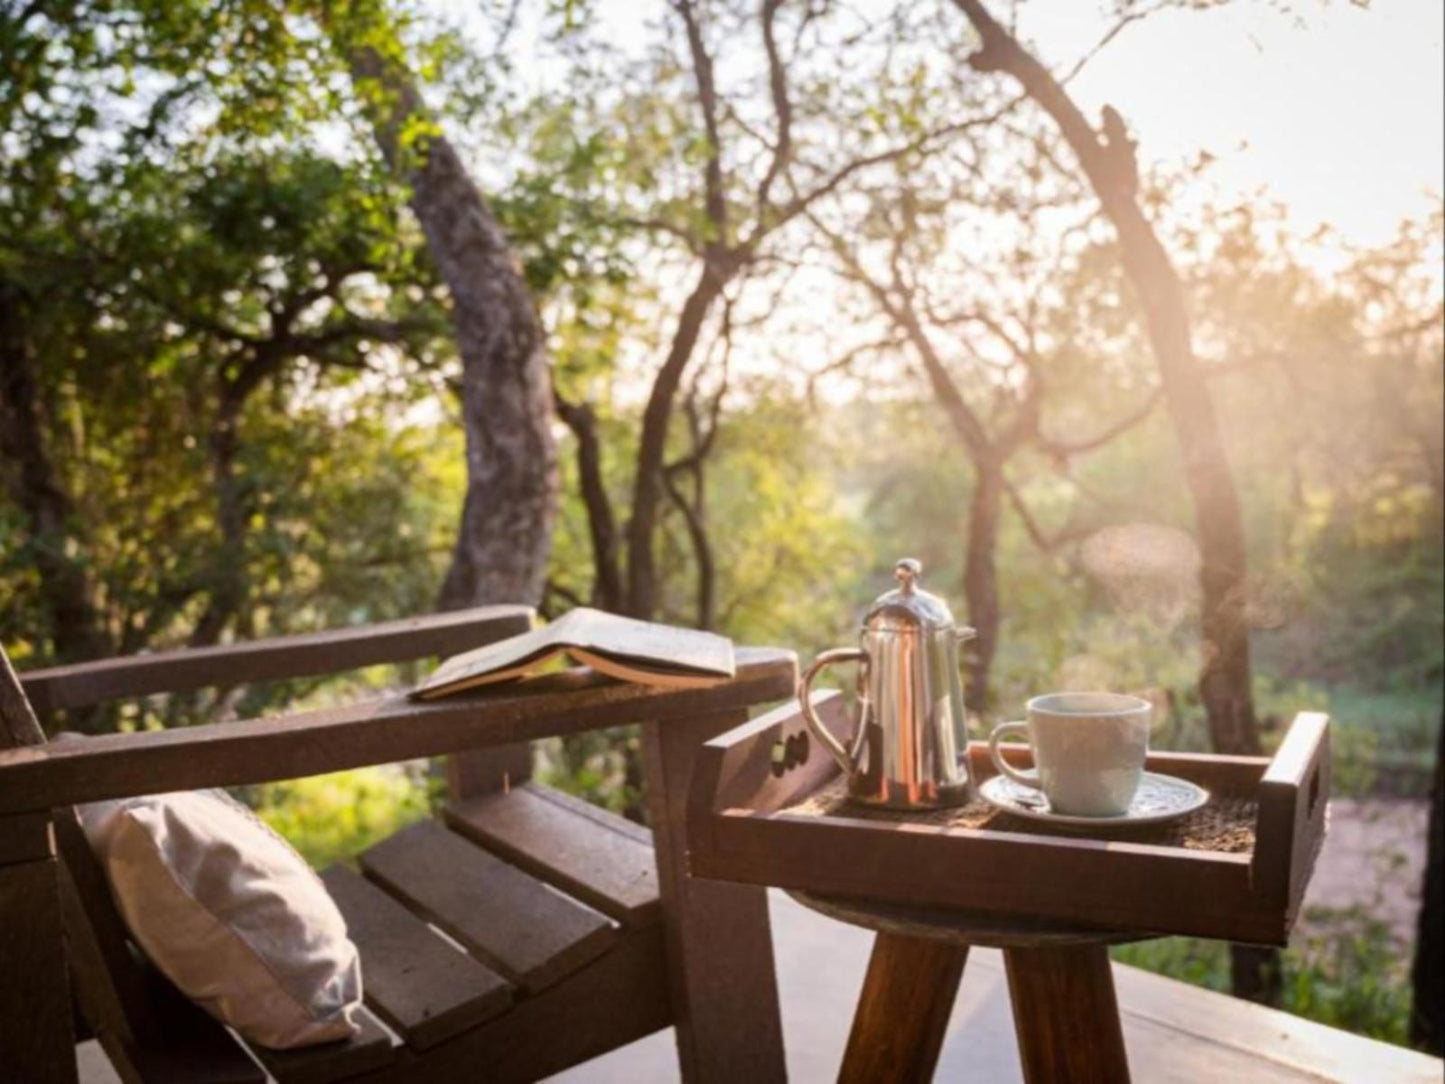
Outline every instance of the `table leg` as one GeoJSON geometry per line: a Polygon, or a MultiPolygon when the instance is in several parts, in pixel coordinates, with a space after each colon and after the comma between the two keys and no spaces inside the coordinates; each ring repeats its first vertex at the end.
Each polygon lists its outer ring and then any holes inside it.
{"type": "Polygon", "coordinates": [[[1129,1072],[1107,948],[1097,943],[1071,946],[1004,949],[1004,955],[1024,1077],[1028,1083],[1067,1082],[1071,1084],[1128,1084],[1129,1072]]]}
{"type": "Polygon", "coordinates": [[[941,941],[883,933],[877,934],[838,1079],[841,1084],[925,1084],[932,1079],[967,954],[967,947],[941,941]]]}

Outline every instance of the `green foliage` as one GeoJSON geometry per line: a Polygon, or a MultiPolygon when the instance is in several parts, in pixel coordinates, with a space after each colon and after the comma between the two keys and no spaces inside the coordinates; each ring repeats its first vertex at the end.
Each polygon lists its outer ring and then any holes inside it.
{"type": "Polygon", "coordinates": [[[642,821],[645,799],[640,780],[635,774],[635,767],[640,761],[640,727],[633,725],[544,740],[535,747],[536,777],[542,782],[583,798],[611,811],[642,821]]]}
{"type": "Polygon", "coordinates": [[[434,787],[424,764],[360,769],[257,787],[242,795],[265,823],[293,844],[314,869],[322,869],[338,861],[347,861],[394,832],[431,814],[434,787]]]}
{"type": "MultiPolygon", "coordinates": [[[[1408,954],[1393,931],[1363,908],[1343,911],[1312,910],[1303,917],[1308,931],[1283,952],[1283,1009],[1317,1022],[1396,1044],[1406,1044],[1411,997],[1408,970],[1408,954]]],[[[1167,938],[1113,948],[1111,954],[1115,960],[1220,992],[1230,991],[1229,947],[1226,943],[1186,938],[1167,938]]]]}
{"type": "Polygon", "coordinates": [[[1398,1044],[1406,1044],[1411,999],[1405,946],[1388,926],[1371,916],[1368,909],[1355,908],[1336,912],[1315,911],[1304,916],[1313,928],[1298,951],[1295,967],[1286,966],[1284,1005],[1288,1010],[1317,1021],[1398,1044]]]}
{"type": "Polygon", "coordinates": [[[1178,937],[1170,937],[1113,947],[1110,951],[1111,957],[1119,962],[1222,993],[1228,993],[1230,988],[1229,944],[1217,941],[1178,937]]]}
{"type": "MultiPolygon", "coordinates": [[[[10,408],[36,415],[43,435],[0,469],[0,636],[21,661],[143,649],[412,613],[430,606],[456,512],[458,435],[432,435],[438,387],[452,362],[441,299],[403,203],[363,144],[325,154],[305,135],[337,107],[334,59],[305,26],[258,5],[72,5],[69,19],[38,5],[1,41],[30,97],[6,103],[0,152],[16,172],[0,192],[0,215],[13,226],[0,241],[0,290],[5,306],[5,344],[30,370],[31,399],[10,408]],[[85,607],[64,626],[60,606],[34,572],[47,561],[80,584],[85,607]],[[66,517],[58,522],[42,494],[49,492],[66,517]],[[50,472],[43,488],[23,479],[50,472]]],[[[172,702],[165,714],[173,722],[189,716],[188,706],[172,702]]],[[[131,726],[155,716],[129,712],[131,726]]]]}
{"type": "MultiPolygon", "coordinates": [[[[702,211],[701,167],[711,154],[683,36],[672,22],[647,29],[648,49],[624,57],[583,2],[542,5],[525,62],[506,46],[512,4],[485,5],[474,24],[440,25],[432,7],[370,0],[328,5],[325,25],[303,4],[67,0],[0,21],[0,365],[33,368],[41,448],[64,514],[46,521],[27,463],[0,454],[0,640],[24,668],[68,655],[52,565],[81,585],[86,620],[106,650],[124,653],[392,618],[431,610],[453,541],[466,470],[447,303],[402,189],[381,162],[366,117],[377,88],[354,84],[338,46],[360,41],[418,73],[502,221],[544,318],[558,393],[594,412],[603,486],[621,524],[631,500],[643,403],[704,250],[772,225],[760,198],[773,104],[750,3],[711,3],[705,33],[718,58],[725,238],[702,211]]],[[[1186,278],[1198,353],[1210,370],[1249,535],[1256,696],[1267,748],[1302,708],[1333,714],[1336,794],[1424,793],[1445,677],[1445,531],[1441,530],[1440,214],[1405,225],[1392,243],[1339,257],[1264,201],[1200,208],[1193,174],[1150,179],[1149,201],[1186,278]]],[[[811,221],[800,215],[763,245],[708,320],[678,396],[701,417],[718,404],[700,500],[715,569],[714,624],[740,642],[785,644],[805,655],[855,639],[857,617],[903,554],[922,558],[928,583],[966,620],[961,576],[974,470],[913,356],[881,331],[873,303],[837,279],[811,221]]],[[[967,403],[993,426],[1009,420],[1026,375],[976,314],[1021,327],[1048,389],[1038,428],[1060,441],[1086,440],[1154,390],[1142,316],[1120,273],[1119,254],[1046,132],[1018,114],[850,177],[813,212],[862,256],[877,255],[903,225],[899,254],[933,303],[929,327],[967,403]]],[[[1189,543],[1196,526],[1169,418],[1162,411],[1086,454],[1027,448],[1010,458],[996,557],[1003,623],[986,726],[1044,687],[1103,686],[1147,691],[1159,706],[1158,747],[1206,749],[1193,566],[1107,569],[1088,548],[1102,529],[1189,543]]],[[[791,69],[792,176],[772,179],[775,205],[839,167],[990,107],[946,5],[901,5],[888,18],[860,22],[846,5],[782,5],[778,40],[802,43],[791,69]]],[[[1398,1041],[1405,1008],[1400,946],[1365,914],[1314,915],[1311,936],[1286,955],[1287,1002],[1296,1012],[1398,1041]]],[[[246,796],[317,865],[344,858],[430,809],[432,778],[412,765],[255,788],[246,796]]],[[[132,729],[327,703],[411,681],[415,668],[378,668],[351,676],[132,703],[105,722],[132,729]]],[[[640,817],[636,727],[543,743],[538,777],[640,817]]],[[[553,610],[593,598],[596,573],[573,436],[560,437],[563,490],[546,602],[553,610]]],[[[682,512],[666,503],[659,524],[660,618],[685,625],[699,621],[702,569],[682,512]]],[[[1173,939],[1120,949],[1120,957],[1217,989],[1228,986],[1225,947],[1173,939]]],[[[685,459],[696,439],[681,409],[668,437],[668,461],[685,459]]],[[[435,129],[426,120],[399,134],[408,155],[435,129]]]]}

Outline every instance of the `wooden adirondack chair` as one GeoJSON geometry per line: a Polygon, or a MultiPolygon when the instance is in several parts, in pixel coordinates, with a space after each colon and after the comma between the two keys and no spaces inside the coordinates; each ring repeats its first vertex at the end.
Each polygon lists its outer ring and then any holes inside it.
{"type": "Polygon", "coordinates": [[[571,672],[467,697],[417,705],[401,697],[289,716],[47,744],[35,713],[131,697],[305,676],[452,652],[526,628],[532,613],[524,607],[492,607],[383,625],[35,671],[18,679],[0,651],[0,1080],[26,1083],[77,1080],[76,1040],[95,1036],[124,1081],[232,1081],[284,1081],[524,1081],[546,1076],[666,1026],[676,1026],[682,1076],[695,1081],[782,1080],[785,1069],[764,890],[688,878],[682,844],[685,789],[700,742],[747,719],[749,706],[791,695],[796,667],[791,652],[741,649],[737,678],[713,689],[665,692],[571,672]],[[74,814],[76,803],[149,793],[255,783],[449,753],[446,821],[416,824],[360,856],[360,874],[339,866],[323,874],[360,948],[367,1005],[361,1034],[350,1041],[285,1053],[247,1049],[178,992],[133,950],[74,814]],[[652,832],[529,780],[530,739],[641,721],[652,832]]]}

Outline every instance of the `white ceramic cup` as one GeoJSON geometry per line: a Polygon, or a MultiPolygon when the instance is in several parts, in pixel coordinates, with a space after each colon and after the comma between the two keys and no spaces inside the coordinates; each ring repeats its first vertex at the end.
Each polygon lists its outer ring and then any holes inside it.
{"type": "Polygon", "coordinates": [[[1151,703],[1138,697],[1111,693],[1062,693],[1040,695],[1027,702],[1027,722],[1006,722],[995,727],[989,739],[990,756],[999,771],[1019,783],[1044,792],[1054,812],[1077,816],[1118,816],[1127,812],[1138,788],[1147,755],[1151,718],[1151,703]],[[1028,772],[1012,767],[999,752],[999,741],[1007,734],[1026,731],[1033,753],[1035,769],[1028,772]]]}

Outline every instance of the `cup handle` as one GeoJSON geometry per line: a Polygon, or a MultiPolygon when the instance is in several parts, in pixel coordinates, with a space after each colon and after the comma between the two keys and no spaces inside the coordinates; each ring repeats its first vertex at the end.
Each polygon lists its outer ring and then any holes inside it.
{"type": "Polygon", "coordinates": [[[1037,769],[1027,771],[1014,768],[1004,759],[999,750],[1000,739],[1011,732],[1027,732],[1027,722],[1006,722],[996,726],[991,733],[989,739],[989,755],[994,765],[1000,773],[1025,786],[1035,789],[1043,789],[1037,769]]]}

